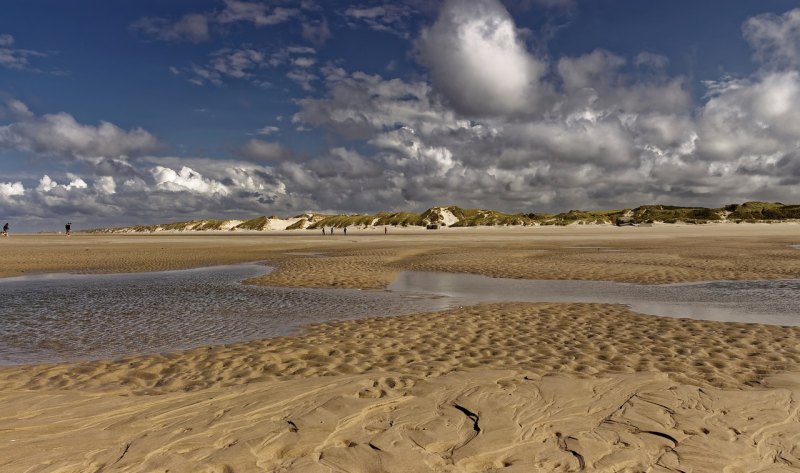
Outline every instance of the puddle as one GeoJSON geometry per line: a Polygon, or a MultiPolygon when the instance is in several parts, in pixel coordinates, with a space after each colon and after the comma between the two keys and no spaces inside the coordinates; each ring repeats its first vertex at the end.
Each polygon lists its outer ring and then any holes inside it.
{"type": "Polygon", "coordinates": [[[417,295],[428,293],[454,298],[466,304],[486,302],[571,302],[620,303],[629,305],[633,311],[652,315],[722,321],[760,323],[779,325],[800,325],[800,280],[742,281],[718,281],[698,283],[658,285],[643,285],[597,281],[501,279],[478,275],[405,271],[400,273],[389,289],[393,291],[417,295]]]}
{"type": "Polygon", "coordinates": [[[46,363],[75,360],[112,358],[133,354],[159,353],[200,346],[222,344],[291,334],[304,325],[335,320],[414,313],[446,309],[457,305],[455,301],[428,295],[407,295],[381,291],[281,288],[243,285],[238,281],[267,273],[269,268],[259,263],[178,271],[147,273],[96,275],[51,274],[0,279],[0,364],[46,363]]]}

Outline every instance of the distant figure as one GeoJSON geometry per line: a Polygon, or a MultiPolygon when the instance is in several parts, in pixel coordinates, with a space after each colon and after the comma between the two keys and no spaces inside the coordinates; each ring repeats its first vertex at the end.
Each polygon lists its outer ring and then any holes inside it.
{"type": "Polygon", "coordinates": [[[384,230],[385,235],[388,234],[388,226],[387,228],[385,225],[384,230]]]}
{"type": "Polygon", "coordinates": [[[345,226],[343,230],[344,234],[345,237],[347,234],[347,227],[345,226]]]}
{"type": "Polygon", "coordinates": [[[7,237],[8,235],[9,227],[9,223],[5,223],[2,230],[2,236],[7,237]]]}
{"type": "Polygon", "coordinates": [[[334,235],[334,227],[331,227],[330,231],[330,235],[334,235]]]}
{"type": "Polygon", "coordinates": [[[325,235],[326,233],[325,229],[326,228],[322,227],[322,234],[325,235]]]}
{"type": "Polygon", "coordinates": [[[66,235],[66,236],[70,236],[71,234],[71,222],[69,222],[65,225],[66,235]]]}

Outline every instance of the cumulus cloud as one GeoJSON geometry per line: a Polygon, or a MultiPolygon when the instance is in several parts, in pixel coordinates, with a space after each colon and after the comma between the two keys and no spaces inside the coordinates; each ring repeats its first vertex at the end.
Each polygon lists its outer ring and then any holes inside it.
{"type": "Polygon", "coordinates": [[[17,111],[17,116],[20,120],[0,127],[0,149],[11,149],[51,155],[67,155],[78,157],[114,156],[143,153],[156,149],[159,144],[157,138],[142,128],[125,130],[111,123],[103,121],[96,126],[81,124],[71,115],[64,112],[43,115],[39,117],[33,116],[21,102],[13,101],[10,106],[17,111]]]}
{"type": "Polygon", "coordinates": [[[95,189],[99,192],[103,194],[115,194],[117,185],[115,180],[113,176],[102,176],[97,179],[94,185],[95,189]]]}
{"type": "Polygon", "coordinates": [[[800,74],[795,71],[770,73],[752,80],[728,80],[713,85],[713,93],[700,114],[698,150],[702,156],[708,159],[729,161],[745,156],[764,156],[796,150],[800,142],[800,74]]]}
{"type": "Polygon", "coordinates": [[[0,182],[0,197],[5,198],[16,196],[21,196],[25,194],[25,189],[21,181],[15,182],[0,182]]]}
{"type": "Polygon", "coordinates": [[[754,58],[758,61],[774,67],[795,67],[800,66],[800,8],[788,11],[781,15],[770,13],[764,14],[749,18],[741,27],[745,38],[754,50],[754,58]]]}
{"type": "Polygon", "coordinates": [[[444,95],[456,110],[472,116],[486,116],[519,113],[537,109],[541,91],[540,79],[546,71],[546,64],[529,53],[517,30],[513,18],[498,0],[465,1],[461,0],[446,0],[435,23],[423,31],[417,44],[420,61],[429,68],[434,87],[444,95]]]}
{"type": "Polygon", "coordinates": [[[68,191],[74,189],[87,189],[88,187],[87,183],[81,178],[70,174],[71,180],[66,184],[59,184],[47,175],[44,175],[40,180],[36,189],[37,191],[47,193],[58,189],[62,189],[68,191]]]}
{"type": "MultiPolygon", "coordinates": [[[[603,49],[557,60],[551,74],[526,82],[530,94],[545,91],[546,99],[539,102],[539,113],[521,113],[517,107],[486,104],[482,113],[474,103],[458,104],[459,95],[436,79],[442,65],[423,61],[430,69],[432,82],[398,80],[331,67],[323,68],[326,96],[299,100],[300,111],[292,118],[298,125],[322,128],[345,142],[368,143],[367,152],[340,147],[381,170],[381,179],[350,175],[339,154],[325,156],[331,163],[289,163],[281,168],[289,191],[353,208],[367,205],[362,201],[346,201],[312,185],[321,180],[344,186],[358,182],[359,196],[371,195],[372,209],[391,202],[394,207],[428,206],[444,202],[527,211],[629,205],[652,202],[716,205],[749,199],[790,200],[800,198],[799,132],[800,84],[797,71],[761,71],[746,79],[725,78],[708,84],[708,95],[697,105],[684,78],[666,76],[667,57],[644,51],[627,58],[603,49]]],[[[471,14],[469,6],[454,12],[453,2],[445,4],[435,24],[423,32],[417,47],[420,54],[441,31],[448,32],[453,58],[468,55],[457,46],[466,42],[470,32],[456,34],[460,25],[472,23],[456,19],[493,16],[471,14]]],[[[488,10],[499,20],[483,32],[483,39],[493,40],[501,25],[511,25],[502,9],[488,10]]],[[[517,51],[521,64],[533,57],[521,46],[517,51]]],[[[462,67],[463,77],[483,78],[462,67]]],[[[470,61],[451,59],[460,67],[470,61]]],[[[493,3],[477,2],[483,9],[493,3]]]]}
{"type": "Polygon", "coordinates": [[[157,189],[175,192],[189,191],[201,194],[212,195],[228,195],[230,191],[222,183],[209,179],[205,178],[199,173],[188,167],[184,166],[178,171],[168,168],[160,166],[156,166],[151,171],[157,189]]]}

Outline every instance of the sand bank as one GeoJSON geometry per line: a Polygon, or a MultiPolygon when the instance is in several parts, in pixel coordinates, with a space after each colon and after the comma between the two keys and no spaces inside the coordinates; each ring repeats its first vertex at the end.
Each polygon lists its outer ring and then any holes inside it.
{"type": "Polygon", "coordinates": [[[563,227],[489,228],[449,228],[433,231],[391,228],[388,236],[374,230],[351,229],[347,235],[326,236],[306,231],[253,234],[95,235],[56,236],[18,235],[0,242],[0,276],[59,271],[80,272],[128,272],[178,269],[252,261],[267,261],[277,269],[266,277],[254,279],[252,283],[305,287],[384,288],[400,270],[463,272],[510,278],[606,280],[650,284],[729,279],[771,279],[800,277],[800,251],[792,247],[800,242],[800,223],[754,224],[664,225],[650,227],[577,226],[563,227]]]}
{"type": "MultiPolygon", "coordinates": [[[[653,317],[635,314],[620,306],[596,304],[492,304],[432,314],[362,320],[311,326],[303,335],[122,360],[0,369],[0,472],[84,472],[88,471],[199,472],[300,471],[304,472],[541,471],[797,471],[800,467],[800,375],[793,371],[800,360],[800,329],[653,317]]],[[[81,268],[95,271],[161,269],[256,259],[275,261],[280,269],[261,282],[319,286],[376,287],[400,269],[433,269],[518,277],[552,277],[671,282],[691,280],[800,277],[800,252],[788,245],[797,243],[798,225],[716,227],[536,229],[390,235],[348,235],[347,239],[224,237],[77,237],[66,242],[22,238],[1,249],[13,272],[81,268]],[[323,257],[285,254],[289,252],[325,252],[323,257]],[[594,247],[611,247],[624,252],[603,252],[594,247]]]]}

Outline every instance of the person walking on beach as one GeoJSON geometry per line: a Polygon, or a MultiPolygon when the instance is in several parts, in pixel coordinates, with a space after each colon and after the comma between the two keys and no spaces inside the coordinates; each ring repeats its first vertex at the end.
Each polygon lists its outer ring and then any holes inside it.
{"type": "Polygon", "coordinates": [[[325,229],[323,226],[322,228],[322,231],[323,237],[326,233],[325,229]]]}
{"type": "Polygon", "coordinates": [[[2,232],[2,236],[7,237],[8,235],[9,228],[9,224],[10,223],[6,222],[3,227],[2,232]]]}
{"type": "Polygon", "coordinates": [[[331,227],[330,232],[331,237],[333,234],[334,236],[334,227],[331,227]]]}
{"type": "Polygon", "coordinates": [[[343,230],[344,234],[345,237],[347,234],[347,227],[345,226],[343,230]]]}
{"type": "Polygon", "coordinates": [[[66,236],[70,236],[71,234],[71,222],[68,222],[65,226],[66,236]]]}
{"type": "Polygon", "coordinates": [[[384,230],[385,235],[388,234],[388,226],[387,228],[385,225],[384,230]]]}

